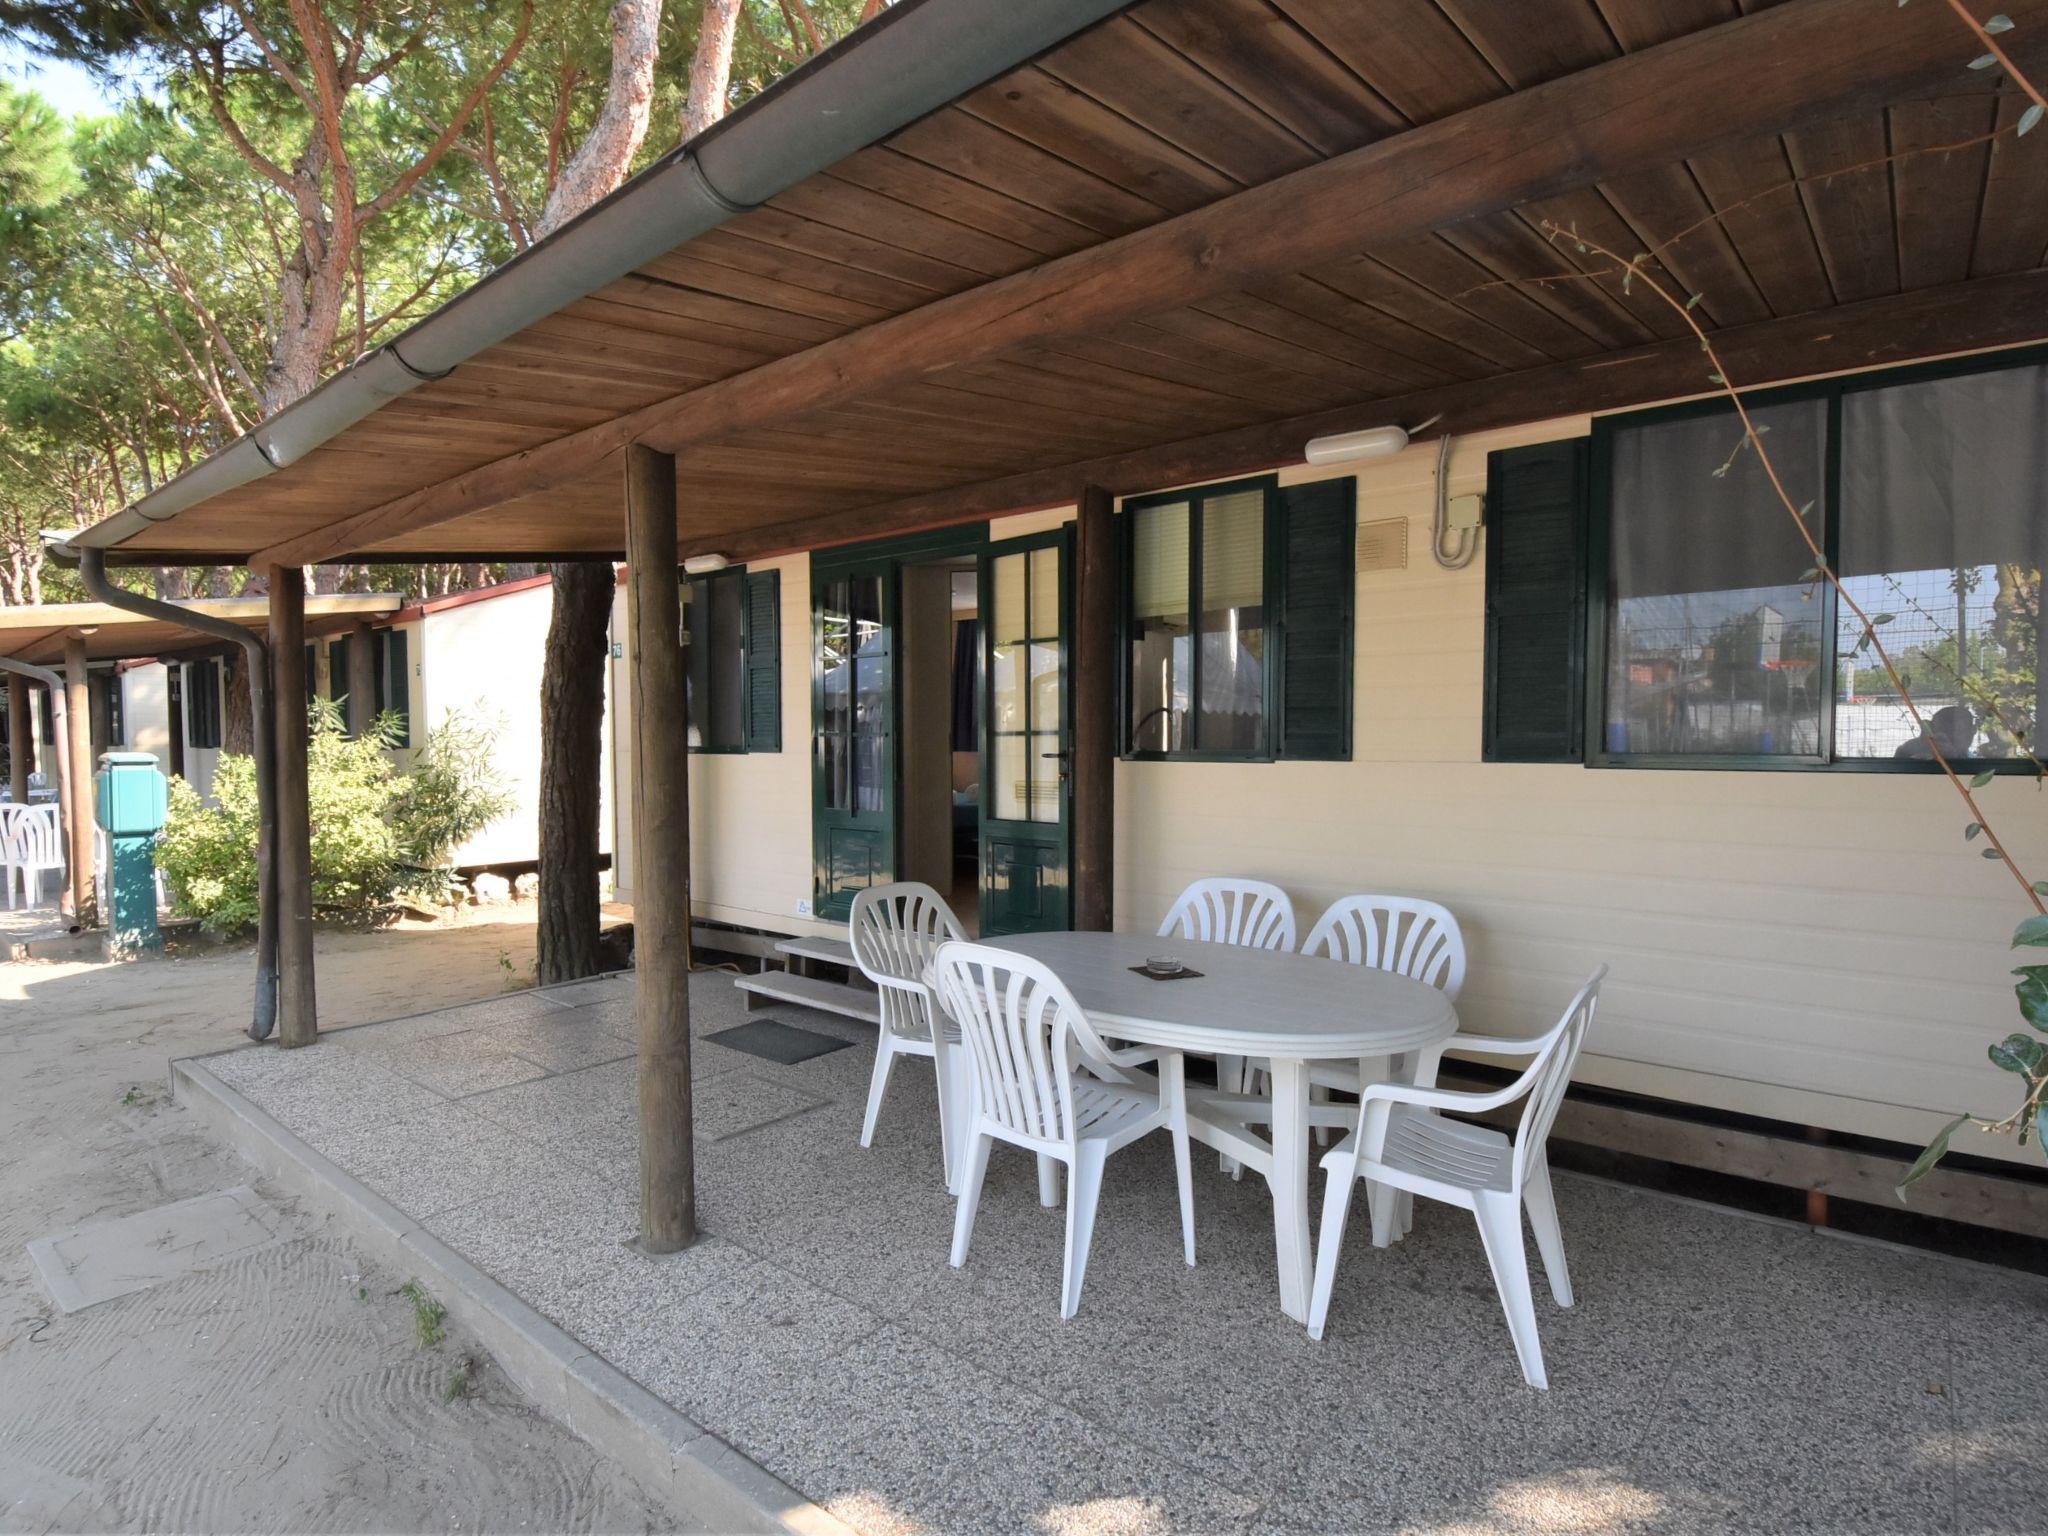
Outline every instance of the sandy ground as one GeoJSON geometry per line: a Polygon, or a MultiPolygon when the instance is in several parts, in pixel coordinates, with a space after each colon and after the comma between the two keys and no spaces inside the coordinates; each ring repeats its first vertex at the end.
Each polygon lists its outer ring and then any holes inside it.
{"type": "MultiPolygon", "coordinates": [[[[536,1413],[459,1332],[426,1349],[416,1342],[412,1304],[397,1293],[409,1276],[377,1271],[337,1228],[258,1181],[257,1191],[281,1208],[286,1240],[216,1268],[65,1316],[51,1303],[24,1250],[30,1239],[251,1181],[252,1170],[214,1142],[166,1094],[168,1060],[235,1046],[249,1014],[253,967],[247,947],[125,965],[61,962],[0,964],[0,1530],[328,1531],[653,1530],[666,1522],[633,1485],[581,1441],[536,1413]]],[[[532,908],[477,909],[462,925],[320,935],[316,962],[324,1027],[337,1028],[499,994],[531,975],[532,908]]]]}

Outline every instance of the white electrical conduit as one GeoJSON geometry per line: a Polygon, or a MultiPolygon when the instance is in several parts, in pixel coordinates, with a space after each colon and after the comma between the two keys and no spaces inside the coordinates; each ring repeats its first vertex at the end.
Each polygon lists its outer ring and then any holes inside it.
{"type": "Polygon", "coordinates": [[[1435,562],[1443,569],[1456,571],[1466,568],[1476,555],[1478,547],[1478,529],[1459,529],[1450,550],[1446,550],[1446,536],[1448,532],[1448,466],[1453,437],[1447,433],[1440,438],[1435,479],[1435,497],[1431,549],[1435,562]]]}

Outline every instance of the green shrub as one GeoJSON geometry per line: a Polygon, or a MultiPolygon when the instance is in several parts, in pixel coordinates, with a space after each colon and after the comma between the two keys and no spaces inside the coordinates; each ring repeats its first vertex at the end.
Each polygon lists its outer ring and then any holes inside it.
{"type": "MultiPolygon", "coordinates": [[[[308,775],[314,910],[320,916],[367,916],[389,907],[401,893],[445,892],[448,876],[430,867],[459,842],[508,810],[511,798],[491,767],[488,736],[479,724],[454,712],[437,729],[435,741],[408,771],[395,770],[385,752],[396,738],[396,717],[383,717],[361,739],[348,737],[339,705],[319,699],[311,704],[308,775]]],[[[169,813],[157,853],[174,909],[221,933],[245,930],[257,921],[257,814],[253,758],[223,754],[216,769],[211,807],[182,778],[171,781],[169,813]]]]}

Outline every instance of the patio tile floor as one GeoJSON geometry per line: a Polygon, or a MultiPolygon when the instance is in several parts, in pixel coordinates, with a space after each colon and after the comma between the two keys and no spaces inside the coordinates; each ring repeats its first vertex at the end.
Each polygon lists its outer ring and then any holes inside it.
{"type": "Polygon", "coordinates": [[[1156,1137],[1111,1161],[1080,1316],[1057,1317],[1062,1214],[1039,1207],[1031,1159],[996,1153],[966,1268],[947,1266],[953,1210],[940,1177],[933,1079],[913,1061],[899,1068],[871,1150],[856,1147],[873,1047],[871,1028],[794,1009],[769,1013],[857,1046],[785,1067],[701,1040],[749,1016],[721,978],[705,975],[693,991],[700,1221],[712,1237],[689,1253],[655,1261],[629,1249],[637,1196],[629,976],[353,1030],[304,1052],[230,1052],[209,1068],[623,1370],[850,1523],[870,1532],[1435,1531],[2014,1531],[2039,1529],[2048,1410],[2048,1284],[1561,1175],[1556,1186],[1579,1305],[1539,1305],[1552,1390],[1539,1395],[1522,1384],[1477,1237],[1463,1213],[1424,1206],[1408,1241],[1381,1253],[1354,1224],[1325,1341],[1316,1344],[1278,1311],[1265,1186],[1197,1155],[1198,1267],[1182,1264],[1167,1142],[1156,1137]]]}

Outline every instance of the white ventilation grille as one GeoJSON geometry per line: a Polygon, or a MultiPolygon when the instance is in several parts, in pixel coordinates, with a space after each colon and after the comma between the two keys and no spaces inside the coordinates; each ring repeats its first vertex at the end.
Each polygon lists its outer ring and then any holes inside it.
{"type": "Polygon", "coordinates": [[[1407,564],[1408,521],[1402,517],[1363,523],[1358,526],[1356,536],[1356,565],[1359,572],[1403,570],[1407,564]]]}

